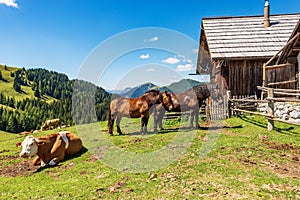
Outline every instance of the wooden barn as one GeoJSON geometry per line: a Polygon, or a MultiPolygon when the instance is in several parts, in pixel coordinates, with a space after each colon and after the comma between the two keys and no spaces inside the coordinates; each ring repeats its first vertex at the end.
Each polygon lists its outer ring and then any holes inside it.
{"type": "MultiPolygon", "coordinates": [[[[299,25],[300,14],[290,14],[270,15],[268,0],[266,2],[264,15],[260,16],[227,17],[205,18],[202,19],[201,31],[197,67],[197,74],[210,74],[211,83],[216,85],[220,88],[222,93],[225,94],[227,90],[230,90],[232,95],[255,95],[260,96],[260,90],[257,89],[257,86],[261,86],[263,81],[263,65],[274,56],[278,59],[282,53],[277,54],[287,43],[291,37],[295,32],[297,24],[299,25]]],[[[280,69],[273,70],[267,72],[266,76],[269,83],[275,83],[282,82],[278,87],[296,88],[296,83],[292,81],[285,83],[283,81],[289,80],[295,77],[299,70],[299,62],[296,58],[291,66],[280,69]]],[[[291,50],[286,50],[284,53],[292,57],[298,56],[298,47],[291,50]]],[[[275,66],[275,59],[270,64],[275,66]]]]}

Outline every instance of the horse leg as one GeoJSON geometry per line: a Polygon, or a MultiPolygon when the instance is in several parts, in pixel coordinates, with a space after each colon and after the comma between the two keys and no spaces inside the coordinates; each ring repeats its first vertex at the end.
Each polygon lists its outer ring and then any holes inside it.
{"type": "Polygon", "coordinates": [[[195,125],[197,130],[200,126],[199,123],[199,112],[197,109],[195,112],[195,122],[196,124],[195,125]]]}
{"type": "Polygon", "coordinates": [[[159,117],[158,122],[159,120],[159,126],[160,130],[161,130],[165,129],[163,127],[163,118],[165,114],[166,111],[164,109],[162,112],[161,110],[159,117]]]}
{"type": "Polygon", "coordinates": [[[120,134],[118,135],[123,135],[123,134],[120,127],[120,122],[122,117],[121,116],[117,116],[116,120],[117,132],[118,133],[120,134]]]}
{"type": "Polygon", "coordinates": [[[109,133],[112,137],[113,135],[113,130],[114,122],[115,118],[114,117],[110,115],[109,118],[108,123],[109,133]]]}
{"type": "Polygon", "coordinates": [[[141,118],[141,134],[143,135],[147,133],[147,126],[149,118],[149,116],[147,116],[143,115],[141,118]]]}
{"type": "Polygon", "coordinates": [[[144,130],[145,134],[147,134],[147,127],[149,119],[149,116],[145,117],[144,121],[145,119],[144,125],[145,123],[144,130]]]}
{"type": "Polygon", "coordinates": [[[195,114],[195,111],[192,109],[190,112],[190,128],[193,129],[194,127],[193,123],[195,114]]]}
{"type": "Polygon", "coordinates": [[[155,107],[154,110],[153,114],[154,120],[154,132],[157,133],[158,132],[157,128],[159,113],[155,107]]]}

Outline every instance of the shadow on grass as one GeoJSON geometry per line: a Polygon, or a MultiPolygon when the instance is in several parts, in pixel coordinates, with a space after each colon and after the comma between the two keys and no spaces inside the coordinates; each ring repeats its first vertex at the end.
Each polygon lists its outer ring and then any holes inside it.
{"type": "Polygon", "coordinates": [[[65,157],[65,159],[54,166],[47,165],[43,167],[39,167],[34,173],[37,173],[43,171],[45,169],[54,167],[61,166],[61,163],[63,163],[67,161],[71,160],[75,158],[80,157],[88,151],[88,149],[84,147],[82,147],[82,149],[77,153],[73,155],[65,157]]]}
{"type": "MultiPolygon", "coordinates": [[[[150,131],[146,134],[143,135],[148,135],[163,134],[172,133],[180,131],[182,131],[186,132],[195,130],[197,129],[192,129],[188,126],[184,126],[180,127],[172,127],[164,128],[158,131],[159,132],[150,131]]],[[[237,126],[199,126],[198,130],[213,130],[228,129],[243,128],[242,124],[237,126]]],[[[120,134],[112,135],[115,136],[144,136],[139,132],[140,131],[136,132],[127,133],[119,135],[120,134]]]]}
{"type": "MultiPolygon", "coordinates": [[[[251,124],[253,124],[262,128],[268,129],[266,128],[268,128],[267,124],[262,121],[255,120],[255,119],[244,116],[240,116],[237,118],[241,118],[240,119],[251,124]]],[[[299,135],[299,133],[295,131],[291,131],[295,129],[295,127],[291,126],[290,126],[286,128],[282,128],[276,127],[276,126],[275,124],[274,130],[278,132],[283,134],[287,134],[291,135],[291,134],[295,135],[299,135]]]]}

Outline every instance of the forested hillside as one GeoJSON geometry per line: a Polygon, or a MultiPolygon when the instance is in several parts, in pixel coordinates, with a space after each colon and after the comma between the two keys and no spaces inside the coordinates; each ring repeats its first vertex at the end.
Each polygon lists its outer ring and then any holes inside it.
{"type": "Polygon", "coordinates": [[[81,124],[106,120],[111,95],[103,89],[85,81],[77,80],[71,80],[64,74],[46,70],[47,69],[13,69],[5,66],[0,66],[0,85],[1,89],[0,96],[0,130],[16,133],[23,131],[27,131],[39,129],[44,121],[48,119],[59,118],[65,124],[74,125],[74,119],[77,124],[81,124]],[[84,107],[88,100],[87,95],[93,98],[97,116],[91,117],[85,113],[90,111],[84,109],[84,107]],[[77,112],[72,114],[72,100],[75,94],[76,96],[76,106],[79,106],[83,108],[75,111],[77,112]],[[76,82],[76,88],[74,86],[76,82]],[[19,95],[14,95],[16,93],[19,95]]]}

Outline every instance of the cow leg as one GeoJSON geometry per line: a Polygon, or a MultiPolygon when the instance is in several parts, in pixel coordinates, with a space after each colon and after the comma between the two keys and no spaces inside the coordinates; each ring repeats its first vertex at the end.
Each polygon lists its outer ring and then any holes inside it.
{"type": "Polygon", "coordinates": [[[64,156],[60,155],[59,156],[52,159],[50,161],[48,164],[50,166],[54,166],[64,159],[64,156]]]}
{"type": "Polygon", "coordinates": [[[41,164],[41,160],[39,156],[36,156],[36,157],[32,162],[33,165],[37,165],[41,164]]]}
{"type": "Polygon", "coordinates": [[[63,140],[61,136],[58,136],[51,150],[51,157],[52,159],[48,162],[50,163],[45,163],[51,166],[52,166],[56,165],[59,162],[63,160],[65,156],[65,150],[66,152],[65,146],[65,142],[64,144],[63,140]]]}
{"type": "Polygon", "coordinates": [[[123,134],[120,127],[120,122],[122,117],[121,116],[117,116],[116,120],[117,132],[120,134],[118,135],[123,135],[123,134]]]}

